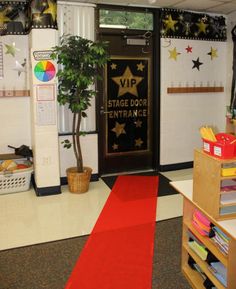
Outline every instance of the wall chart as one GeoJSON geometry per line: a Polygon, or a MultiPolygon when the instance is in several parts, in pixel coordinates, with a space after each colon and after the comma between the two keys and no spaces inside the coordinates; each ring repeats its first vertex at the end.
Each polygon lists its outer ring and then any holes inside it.
{"type": "Polygon", "coordinates": [[[39,80],[43,82],[47,82],[51,80],[55,77],[56,71],[55,67],[53,63],[47,60],[45,60],[38,62],[35,66],[34,71],[35,77],[39,80]]]}

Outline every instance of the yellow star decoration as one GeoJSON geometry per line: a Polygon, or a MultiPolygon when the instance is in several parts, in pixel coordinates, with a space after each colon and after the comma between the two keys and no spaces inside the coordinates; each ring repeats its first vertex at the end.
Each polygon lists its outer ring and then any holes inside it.
{"type": "Polygon", "coordinates": [[[206,28],[208,25],[209,24],[205,24],[202,19],[200,22],[195,25],[197,25],[199,29],[199,33],[204,32],[202,33],[206,34],[206,28]]]}
{"type": "Polygon", "coordinates": [[[211,51],[207,54],[211,56],[211,60],[212,60],[217,57],[218,57],[217,53],[217,49],[215,49],[211,47],[211,51]]]}
{"type": "Polygon", "coordinates": [[[137,147],[141,147],[143,143],[142,139],[140,138],[138,139],[136,139],[135,142],[135,146],[137,147]]]}
{"type": "Polygon", "coordinates": [[[4,22],[8,22],[12,20],[11,19],[7,17],[6,16],[6,11],[2,11],[4,12],[0,12],[0,27],[3,27],[4,22]]]}
{"type": "Polygon", "coordinates": [[[41,18],[40,13],[37,13],[33,14],[33,20],[38,23],[40,24],[41,20],[42,20],[42,16],[41,18]]]}
{"type": "Polygon", "coordinates": [[[48,0],[48,3],[49,7],[43,11],[43,14],[51,14],[52,16],[53,21],[57,20],[56,19],[57,11],[57,6],[55,2],[50,0],[48,0]]]}
{"type": "Polygon", "coordinates": [[[13,56],[14,58],[17,50],[18,51],[21,50],[15,47],[15,45],[14,41],[12,45],[5,44],[6,49],[6,53],[4,54],[9,54],[13,56]]]}
{"type": "Polygon", "coordinates": [[[112,63],[110,67],[111,67],[112,70],[116,70],[117,68],[117,64],[113,63],[112,63]]]}
{"type": "Polygon", "coordinates": [[[171,15],[168,15],[168,19],[167,20],[163,20],[163,23],[164,21],[166,27],[165,31],[167,32],[169,30],[175,31],[175,26],[177,22],[178,24],[178,21],[174,20],[173,20],[171,15]]]}
{"type": "Polygon", "coordinates": [[[111,131],[115,132],[116,134],[117,139],[121,134],[126,134],[126,132],[124,128],[125,127],[125,123],[121,124],[117,122],[116,121],[115,126],[111,131]]]}
{"type": "Polygon", "coordinates": [[[115,83],[119,85],[118,97],[124,95],[125,93],[129,93],[138,97],[137,85],[143,80],[143,77],[134,76],[131,71],[128,65],[123,75],[122,76],[114,77],[112,79],[115,83]]]}
{"type": "Polygon", "coordinates": [[[112,147],[114,149],[112,150],[117,150],[118,148],[118,144],[114,143],[112,147]]]}
{"type": "Polygon", "coordinates": [[[181,54],[182,53],[177,52],[176,47],[174,49],[170,50],[169,49],[170,56],[169,54],[169,59],[172,59],[177,60],[177,56],[181,54]]]}
{"type": "Polygon", "coordinates": [[[141,129],[142,125],[142,121],[138,120],[134,122],[136,126],[136,128],[140,127],[141,129]]]}
{"type": "Polygon", "coordinates": [[[143,71],[143,70],[145,67],[141,61],[138,65],[137,63],[137,70],[139,71],[143,71]]]}

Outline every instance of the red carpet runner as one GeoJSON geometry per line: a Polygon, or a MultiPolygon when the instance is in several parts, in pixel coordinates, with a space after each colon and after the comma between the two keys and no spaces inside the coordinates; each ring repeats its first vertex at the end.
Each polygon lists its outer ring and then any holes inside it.
{"type": "Polygon", "coordinates": [[[151,289],[152,285],[152,266],[154,246],[154,238],[158,184],[158,176],[120,176],[117,180],[88,240],[80,256],[66,285],[65,289],[151,289]]]}

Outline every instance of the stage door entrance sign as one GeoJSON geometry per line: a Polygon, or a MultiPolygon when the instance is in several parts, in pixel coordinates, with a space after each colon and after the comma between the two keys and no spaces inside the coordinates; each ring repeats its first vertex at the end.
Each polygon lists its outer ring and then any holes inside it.
{"type": "Polygon", "coordinates": [[[107,98],[105,103],[104,114],[106,118],[106,136],[107,140],[106,145],[106,155],[125,154],[133,154],[148,151],[150,146],[149,133],[149,118],[150,102],[149,65],[149,58],[118,58],[112,57],[107,64],[106,73],[106,91],[107,98]]]}

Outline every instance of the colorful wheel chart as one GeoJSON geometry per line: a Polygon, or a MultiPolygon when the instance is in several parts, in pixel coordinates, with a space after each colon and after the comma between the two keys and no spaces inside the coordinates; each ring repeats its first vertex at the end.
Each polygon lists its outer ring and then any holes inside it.
{"type": "Polygon", "coordinates": [[[39,80],[43,82],[47,82],[54,78],[56,71],[55,67],[53,63],[49,61],[39,61],[35,66],[34,71],[35,77],[39,80]]]}

